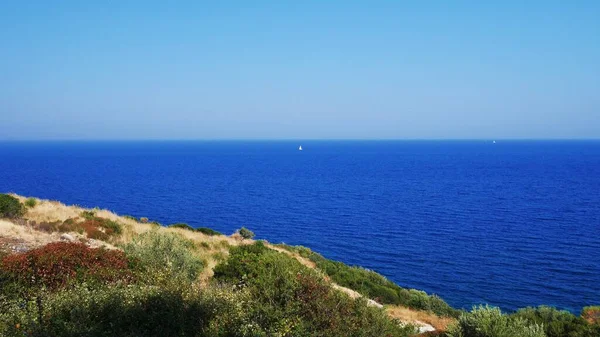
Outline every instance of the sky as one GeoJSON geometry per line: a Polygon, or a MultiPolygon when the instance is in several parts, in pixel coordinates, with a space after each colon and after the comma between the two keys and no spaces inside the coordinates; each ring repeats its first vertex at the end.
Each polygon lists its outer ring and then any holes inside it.
{"type": "Polygon", "coordinates": [[[508,1],[212,1],[22,1],[4,0],[0,2],[0,140],[135,139],[447,139],[600,138],[600,1],[508,1]]]}

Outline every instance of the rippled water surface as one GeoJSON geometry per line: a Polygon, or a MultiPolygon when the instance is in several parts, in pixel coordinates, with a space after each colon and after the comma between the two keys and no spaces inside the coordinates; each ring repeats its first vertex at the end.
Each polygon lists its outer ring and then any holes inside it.
{"type": "Polygon", "coordinates": [[[149,217],[162,223],[185,222],[195,226],[207,226],[229,233],[242,226],[248,227],[268,241],[305,245],[330,258],[376,270],[403,286],[416,288],[438,294],[454,306],[466,308],[484,301],[508,310],[531,305],[548,304],[575,311],[586,305],[600,304],[600,141],[500,141],[495,144],[483,141],[393,141],[387,142],[320,141],[302,142],[303,151],[298,151],[299,142],[233,142],[100,142],[0,143],[0,191],[60,200],[65,203],[110,209],[118,213],[149,217]]]}

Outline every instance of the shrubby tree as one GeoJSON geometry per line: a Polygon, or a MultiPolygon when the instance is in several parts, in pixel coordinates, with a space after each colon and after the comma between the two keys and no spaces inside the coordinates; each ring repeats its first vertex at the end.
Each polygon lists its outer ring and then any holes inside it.
{"type": "Polygon", "coordinates": [[[10,195],[4,194],[0,194],[0,218],[18,218],[24,214],[24,208],[18,199],[10,195]]]}
{"type": "Polygon", "coordinates": [[[241,235],[243,239],[251,239],[255,236],[254,232],[253,232],[248,229],[244,227],[243,227],[238,231],[240,235],[241,235]]]}

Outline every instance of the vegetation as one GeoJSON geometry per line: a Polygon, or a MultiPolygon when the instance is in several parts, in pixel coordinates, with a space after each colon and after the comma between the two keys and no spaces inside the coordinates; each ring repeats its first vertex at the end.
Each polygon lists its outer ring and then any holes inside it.
{"type": "Polygon", "coordinates": [[[404,327],[387,317],[382,309],[367,306],[366,300],[354,300],[342,293],[332,289],[317,272],[302,265],[295,259],[267,248],[261,241],[250,245],[244,245],[232,248],[228,259],[214,269],[216,280],[234,284],[238,288],[249,292],[256,304],[249,309],[249,315],[258,328],[259,335],[278,336],[407,336],[415,332],[411,326],[404,327]]]}
{"type": "Polygon", "coordinates": [[[530,323],[523,319],[510,317],[504,314],[497,308],[485,306],[480,306],[474,308],[471,312],[461,314],[457,323],[449,328],[447,335],[451,337],[545,337],[542,327],[534,323],[530,323]]]}
{"type": "Polygon", "coordinates": [[[26,207],[31,208],[35,207],[37,203],[37,200],[34,198],[27,198],[24,204],[25,204],[26,207]]]}
{"type": "MultiPolygon", "coordinates": [[[[276,336],[410,336],[415,332],[411,326],[403,326],[388,318],[383,310],[367,306],[364,300],[356,301],[332,289],[317,272],[301,265],[297,260],[267,248],[260,242],[253,245],[234,247],[229,258],[216,268],[218,275],[216,282],[200,287],[195,281],[202,268],[201,262],[190,241],[174,233],[150,231],[137,237],[129,244],[125,244],[123,252],[88,248],[81,244],[65,243],[51,244],[24,254],[15,254],[4,257],[0,266],[2,280],[17,280],[21,289],[27,289],[29,296],[0,296],[0,335],[14,336],[276,336]]],[[[8,285],[8,281],[2,283],[2,294],[7,293],[8,285]]]]}
{"type": "Polygon", "coordinates": [[[189,225],[185,223],[176,223],[168,226],[168,227],[173,228],[180,228],[192,231],[195,231],[195,229],[189,225]]]}
{"type": "Polygon", "coordinates": [[[90,220],[95,218],[96,216],[96,211],[94,210],[85,210],[80,213],[80,216],[86,219],[90,220]]]}
{"type": "Polygon", "coordinates": [[[535,308],[525,308],[518,311],[510,316],[524,319],[531,323],[541,325],[547,337],[589,337],[600,336],[600,326],[589,324],[585,319],[587,311],[584,309],[582,317],[578,317],[567,311],[560,311],[554,308],[546,306],[542,306],[535,308]]]}
{"type": "Polygon", "coordinates": [[[100,249],[92,249],[80,243],[55,242],[22,254],[15,254],[4,257],[0,262],[4,282],[2,283],[5,287],[10,283],[16,283],[22,288],[36,288],[55,289],[67,286],[73,282],[85,282],[90,283],[99,282],[103,283],[107,282],[128,281],[132,279],[128,260],[121,251],[100,249]]]}
{"type": "Polygon", "coordinates": [[[48,294],[44,299],[43,306],[38,309],[35,301],[22,303],[12,302],[0,316],[0,333],[6,336],[204,336],[202,332],[207,310],[212,308],[196,299],[185,300],[180,292],[155,287],[125,286],[106,287],[92,290],[81,284],[71,290],[48,294]]]}
{"type": "Polygon", "coordinates": [[[383,276],[375,272],[358,267],[352,267],[340,262],[329,260],[305,247],[298,246],[294,247],[283,245],[279,246],[297,253],[301,256],[309,259],[315,263],[317,267],[329,276],[333,281],[342,286],[350,288],[357,291],[365,296],[381,303],[388,304],[400,305],[415,309],[429,311],[442,316],[459,317],[460,311],[453,308],[436,295],[427,295],[425,292],[412,289],[405,289],[390,281],[383,276]]]}
{"type": "Polygon", "coordinates": [[[256,235],[251,231],[249,230],[244,227],[242,227],[242,228],[238,230],[238,232],[243,239],[251,239],[256,235]]]}
{"type": "MultiPolygon", "coordinates": [[[[57,207],[54,217],[26,210],[16,197],[1,197],[3,210],[18,210],[9,215],[18,219],[1,222],[8,230],[2,235],[23,235],[22,239],[14,236],[0,250],[0,336],[250,336],[254,337],[327,336],[415,336],[414,328],[390,317],[401,317],[403,321],[424,320],[434,317],[443,321],[439,331],[429,335],[449,337],[600,337],[600,307],[585,307],[580,317],[548,307],[527,308],[505,315],[498,308],[476,307],[470,312],[456,311],[439,298],[416,290],[401,288],[377,273],[326,259],[307,248],[278,245],[289,252],[282,253],[261,242],[241,241],[225,237],[211,238],[194,233],[221,234],[209,229],[195,229],[183,223],[168,226],[191,231],[185,234],[155,225],[112,220],[101,217],[107,211],[83,210],[54,203],[45,206],[57,207]],[[353,299],[344,292],[333,288],[330,280],[380,302],[400,305],[380,309],[361,298],[353,299]],[[85,243],[57,242],[31,249],[41,243],[59,239],[55,232],[80,233],[101,241],[79,239],[85,243]],[[13,242],[18,246],[25,236],[25,225],[37,244],[25,246],[25,253],[10,253],[13,242]],[[87,247],[107,243],[110,249],[87,247]],[[403,310],[418,314],[408,319],[403,310]]],[[[251,238],[254,234],[240,232],[240,236],[251,238]]],[[[71,234],[66,240],[75,240],[71,234]]]]}
{"type": "Polygon", "coordinates": [[[210,236],[223,235],[223,234],[217,231],[210,228],[204,227],[200,227],[195,229],[196,231],[210,236]]]}
{"type": "Polygon", "coordinates": [[[588,323],[593,324],[600,325],[600,306],[588,306],[583,308],[582,312],[582,316],[588,323]]]}
{"type": "Polygon", "coordinates": [[[4,194],[0,194],[0,218],[17,218],[23,215],[25,210],[23,206],[18,199],[10,195],[4,194]]]}
{"type": "Polygon", "coordinates": [[[220,235],[224,235],[223,234],[219,232],[209,228],[203,227],[195,228],[185,223],[175,223],[177,224],[172,224],[167,227],[176,228],[180,228],[185,229],[191,231],[199,232],[210,236],[220,235]]]}
{"type": "Polygon", "coordinates": [[[205,265],[205,261],[194,252],[194,243],[175,233],[159,233],[156,229],[136,236],[130,243],[123,246],[124,251],[134,262],[134,269],[139,273],[140,277],[153,283],[167,283],[175,280],[181,284],[185,284],[194,281],[205,265]]]}
{"type": "Polygon", "coordinates": [[[39,223],[33,221],[29,224],[34,228],[38,230],[51,233],[54,232],[76,232],[81,234],[85,233],[88,238],[107,241],[113,237],[118,236],[123,233],[123,226],[118,222],[104,218],[98,217],[93,212],[82,212],[83,222],[78,219],[70,218],[64,221],[41,222],[39,223]]]}

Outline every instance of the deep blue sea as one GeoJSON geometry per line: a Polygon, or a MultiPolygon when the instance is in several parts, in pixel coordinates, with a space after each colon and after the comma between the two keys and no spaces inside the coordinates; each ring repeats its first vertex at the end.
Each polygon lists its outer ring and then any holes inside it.
{"type": "Polygon", "coordinates": [[[467,308],[484,301],[510,311],[519,307],[546,304],[577,312],[585,305],[600,304],[600,141],[456,141],[309,141],[305,142],[209,141],[199,142],[0,142],[0,192],[12,192],[86,206],[107,208],[121,214],[145,216],[163,223],[186,222],[194,226],[208,226],[228,234],[244,225],[254,231],[260,239],[309,247],[329,258],[375,270],[401,285],[438,294],[453,306],[467,308]]]}

